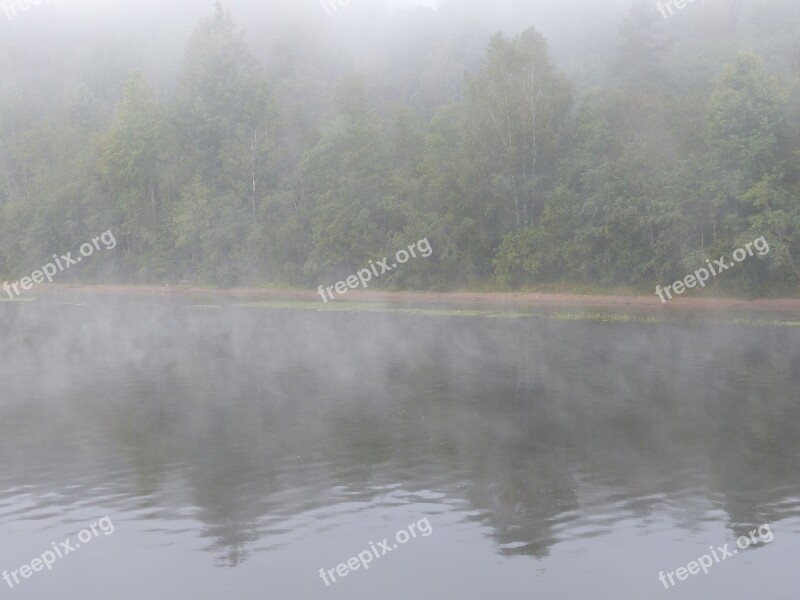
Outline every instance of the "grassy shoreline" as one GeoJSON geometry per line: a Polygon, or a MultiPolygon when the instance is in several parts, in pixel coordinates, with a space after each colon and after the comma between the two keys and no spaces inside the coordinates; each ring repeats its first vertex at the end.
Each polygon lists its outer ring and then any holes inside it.
{"type": "Polygon", "coordinates": [[[112,284],[93,285],[87,284],[48,284],[38,286],[23,297],[47,296],[52,294],[129,296],[150,295],[185,297],[203,296],[223,299],[256,301],[260,300],[315,301],[322,307],[356,302],[363,303],[458,305],[541,307],[554,307],[565,306],[576,307],[637,308],[670,311],[675,309],[696,311],[735,310],[800,313],[800,298],[750,299],[713,296],[707,294],[676,298],[664,304],[655,295],[595,294],[531,292],[426,292],[400,291],[394,292],[353,290],[325,304],[315,290],[259,287],[222,289],[191,286],[116,285],[112,284]]]}

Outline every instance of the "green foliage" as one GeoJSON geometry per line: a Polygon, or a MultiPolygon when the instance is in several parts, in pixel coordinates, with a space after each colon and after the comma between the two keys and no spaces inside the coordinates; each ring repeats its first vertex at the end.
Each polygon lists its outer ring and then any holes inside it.
{"type": "MultiPolygon", "coordinates": [[[[191,33],[178,77],[135,70],[120,85],[122,64],[136,60],[112,51],[85,75],[69,71],[51,87],[68,90],[48,103],[37,95],[20,70],[0,85],[0,273],[9,278],[28,274],[53,253],[64,252],[110,228],[120,243],[113,254],[68,275],[101,281],[194,282],[225,286],[257,284],[312,286],[334,282],[425,237],[432,243],[433,256],[414,259],[372,284],[390,289],[526,288],[571,282],[574,286],[647,288],[675,280],[763,235],[772,248],[768,256],[752,258],[713,282],[713,287],[743,294],[795,293],[800,277],[800,73],[795,32],[800,13],[789,0],[768,0],[752,28],[780,34],[762,43],[741,20],[760,6],[749,1],[712,22],[713,50],[703,36],[672,32],[670,45],[651,3],[637,2],[621,25],[616,60],[593,78],[601,84],[574,95],[574,85],[551,56],[545,38],[531,27],[516,36],[494,35],[478,56],[456,36],[414,53],[414,60],[384,63],[408,70],[376,76],[365,59],[357,73],[320,60],[328,54],[309,40],[285,66],[276,56],[255,57],[229,14],[219,5],[191,33]],[[758,43],[767,54],[737,50],[758,43]]],[[[687,24],[687,32],[709,17],[687,24]]]]}
{"type": "Polygon", "coordinates": [[[486,57],[476,77],[467,78],[466,124],[468,135],[468,150],[477,162],[482,163],[481,169],[492,181],[492,201],[500,204],[516,227],[523,227],[533,222],[541,207],[538,200],[544,179],[549,175],[558,149],[559,132],[571,100],[571,88],[566,78],[555,69],[551,62],[544,37],[533,29],[528,29],[511,40],[499,33],[491,39],[486,57]]]}
{"type": "Polygon", "coordinates": [[[785,146],[784,135],[787,119],[786,93],[781,87],[776,78],[768,72],[762,60],[751,52],[742,52],[734,63],[726,67],[709,100],[709,143],[722,169],[741,172],[745,182],[754,182],[773,170],[780,159],[781,148],[785,146]]]}

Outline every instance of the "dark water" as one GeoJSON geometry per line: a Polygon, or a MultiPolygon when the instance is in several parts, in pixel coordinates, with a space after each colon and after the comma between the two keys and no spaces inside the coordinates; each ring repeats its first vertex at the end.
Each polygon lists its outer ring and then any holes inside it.
{"type": "Polygon", "coordinates": [[[0,580],[0,595],[18,599],[264,599],[486,599],[796,598],[800,575],[800,328],[733,325],[579,322],[525,318],[477,318],[370,313],[338,313],[235,307],[208,308],[155,300],[84,300],[73,306],[53,297],[26,303],[0,303],[4,355],[0,367],[0,570],[14,571],[104,517],[114,524],[51,565],[12,587],[0,580]],[[657,576],[680,567],[766,524],[770,530],[748,548],[666,589],[657,576]],[[386,539],[392,551],[326,586],[320,575],[386,539]],[[397,532],[412,524],[424,532],[393,549],[397,532]]]}

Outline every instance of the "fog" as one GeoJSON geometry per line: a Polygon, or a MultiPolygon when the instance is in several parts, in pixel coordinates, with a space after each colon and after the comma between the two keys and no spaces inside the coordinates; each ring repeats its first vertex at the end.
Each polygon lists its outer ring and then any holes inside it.
{"type": "Polygon", "coordinates": [[[800,5],[794,0],[292,0],[164,1],[0,0],[0,425],[0,588],[18,599],[265,598],[295,599],[652,598],[668,589],[674,598],[793,598],[800,533],[798,362],[800,345],[800,5]]]}

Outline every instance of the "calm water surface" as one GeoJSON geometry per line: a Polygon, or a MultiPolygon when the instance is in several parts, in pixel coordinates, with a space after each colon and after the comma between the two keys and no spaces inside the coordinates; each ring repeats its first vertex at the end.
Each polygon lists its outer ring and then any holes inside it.
{"type": "Polygon", "coordinates": [[[13,571],[89,526],[108,515],[114,533],[103,533],[12,588],[0,580],[0,595],[16,599],[421,599],[502,599],[796,598],[800,580],[800,327],[638,323],[281,310],[236,306],[210,307],[163,299],[73,300],[51,296],[31,302],[0,302],[4,354],[0,369],[0,570],[13,571]],[[665,591],[657,575],[674,570],[766,523],[774,535],[665,591]],[[431,529],[327,587],[319,575],[396,533],[427,518],[431,529]]]}

